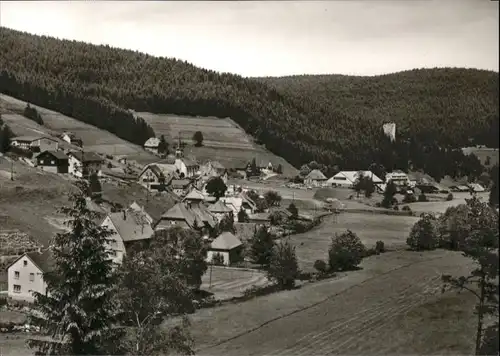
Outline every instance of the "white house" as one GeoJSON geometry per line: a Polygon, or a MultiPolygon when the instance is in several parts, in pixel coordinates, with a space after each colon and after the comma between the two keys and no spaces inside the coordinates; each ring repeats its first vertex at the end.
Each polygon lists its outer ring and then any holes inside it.
{"type": "Polygon", "coordinates": [[[46,284],[43,278],[43,274],[49,272],[52,266],[51,253],[47,250],[41,253],[39,252],[32,252],[24,254],[11,263],[7,268],[8,276],[8,297],[14,300],[19,301],[34,302],[34,297],[32,292],[35,291],[44,294],[46,293],[46,284]]]}
{"type": "Polygon", "coordinates": [[[359,177],[359,173],[366,177],[370,177],[372,181],[375,185],[383,183],[384,182],[371,171],[341,171],[326,181],[328,186],[336,185],[342,187],[351,188],[359,177]]]}
{"type": "Polygon", "coordinates": [[[386,179],[385,184],[389,183],[389,181],[392,181],[395,185],[400,186],[406,185],[407,186],[411,186],[411,182],[409,176],[405,173],[399,170],[397,170],[386,174],[386,179]]]}
{"type": "Polygon", "coordinates": [[[149,138],[144,144],[144,149],[155,154],[159,153],[158,152],[158,148],[160,143],[160,139],[159,138],[151,137],[153,138],[149,138]]]}
{"type": "Polygon", "coordinates": [[[29,150],[37,152],[42,152],[47,150],[56,151],[58,150],[59,146],[58,142],[52,138],[40,136],[18,136],[11,139],[11,145],[25,150],[29,150]]]}
{"type": "Polygon", "coordinates": [[[69,132],[65,132],[60,136],[62,140],[70,144],[76,145],[82,147],[83,145],[83,143],[81,139],[77,137],[74,133],[69,132]]]}
{"type": "Polygon", "coordinates": [[[189,159],[185,158],[179,158],[175,159],[175,166],[178,171],[180,175],[182,175],[187,178],[195,176],[200,168],[198,163],[189,159]]]}
{"type": "Polygon", "coordinates": [[[234,219],[237,223],[238,214],[241,208],[249,215],[255,213],[256,209],[256,204],[248,197],[243,193],[241,193],[237,196],[221,197],[220,199],[226,206],[232,210],[234,219]]]}
{"type": "Polygon", "coordinates": [[[96,172],[99,177],[103,173],[101,171],[104,160],[100,156],[93,152],[71,151],[67,154],[69,159],[69,173],[77,177],[87,177],[91,174],[96,172]]]}
{"type": "Polygon", "coordinates": [[[224,265],[229,265],[235,262],[241,261],[242,257],[243,244],[235,235],[230,232],[224,232],[216,238],[211,244],[207,252],[207,262],[211,263],[216,255],[221,255],[224,265]]]}
{"type": "Polygon", "coordinates": [[[138,180],[139,184],[148,189],[153,190],[158,190],[163,185],[167,186],[176,176],[176,168],[173,164],[163,163],[152,163],[145,166],[139,175],[138,180]]]}
{"type": "Polygon", "coordinates": [[[108,238],[111,240],[108,244],[108,248],[112,259],[115,264],[121,264],[127,248],[131,246],[135,242],[149,239],[153,236],[154,232],[151,224],[145,216],[145,215],[140,212],[130,210],[109,214],[100,225],[109,229],[114,233],[108,238]]]}

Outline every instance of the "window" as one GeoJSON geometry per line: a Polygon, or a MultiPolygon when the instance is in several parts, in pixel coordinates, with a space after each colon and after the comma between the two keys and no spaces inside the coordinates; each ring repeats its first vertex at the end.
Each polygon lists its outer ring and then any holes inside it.
{"type": "Polygon", "coordinates": [[[23,264],[25,267],[28,265],[28,261],[26,260],[25,261],[24,259],[23,264]]]}
{"type": "Polygon", "coordinates": [[[13,291],[16,293],[20,293],[21,291],[21,286],[19,285],[14,285],[13,287],[13,291]]]}
{"type": "Polygon", "coordinates": [[[52,165],[55,164],[55,161],[52,160],[51,163],[52,165]]]}
{"type": "Polygon", "coordinates": [[[40,164],[44,165],[42,164],[44,164],[44,160],[40,160],[40,164]]]}
{"type": "Polygon", "coordinates": [[[35,278],[35,274],[34,273],[30,273],[30,278],[29,276],[30,282],[33,282],[35,278]]]}
{"type": "Polygon", "coordinates": [[[14,273],[14,277],[15,279],[19,279],[20,275],[20,272],[19,271],[15,271],[14,273]]]}

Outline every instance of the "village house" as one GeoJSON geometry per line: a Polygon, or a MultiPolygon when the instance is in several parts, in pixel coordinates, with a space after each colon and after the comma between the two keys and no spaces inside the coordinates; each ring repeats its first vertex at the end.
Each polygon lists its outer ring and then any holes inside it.
{"type": "Polygon", "coordinates": [[[219,200],[219,201],[215,202],[215,203],[208,206],[207,210],[215,216],[219,222],[226,216],[228,215],[232,217],[230,218],[235,218],[231,215],[233,215],[233,210],[226,206],[223,202],[219,200]]]}
{"type": "Polygon", "coordinates": [[[191,205],[203,203],[205,199],[205,197],[202,192],[195,188],[193,188],[185,197],[183,200],[189,204],[193,204],[191,205]]]}
{"type": "Polygon", "coordinates": [[[46,294],[46,284],[44,280],[43,275],[51,270],[52,266],[51,253],[47,250],[43,252],[30,252],[24,254],[15,260],[7,267],[8,281],[8,296],[11,300],[30,302],[34,302],[33,292],[37,292],[42,294],[46,294]]]}
{"type": "Polygon", "coordinates": [[[254,213],[257,209],[256,204],[244,193],[240,193],[236,196],[224,197],[219,198],[226,206],[232,210],[235,221],[237,221],[237,215],[241,208],[249,215],[254,213]]]}
{"type": "Polygon", "coordinates": [[[62,140],[70,144],[75,145],[81,147],[83,147],[83,141],[73,133],[69,132],[65,132],[60,136],[62,140]]]}
{"type": "Polygon", "coordinates": [[[337,186],[347,188],[352,188],[358,179],[361,173],[364,177],[369,177],[375,185],[383,183],[384,182],[371,171],[341,171],[326,181],[326,185],[331,186],[337,186]]]}
{"type": "Polygon", "coordinates": [[[41,168],[42,170],[54,173],[68,173],[69,164],[69,160],[68,156],[61,151],[44,151],[35,157],[37,167],[41,168]]]}
{"type": "Polygon", "coordinates": [[[108,244],[108,249],[110,252],[110,256],[115,264],[121,264],[127,249],[131,247],[135,243],[149,239],[153,236],[154,232],[150,222],[143,213],[131,210],[125,211],[125,210],[121,212],[111,213],[104,219],[101,226],[109,228],[113,233],[109,238],[111,240],[108,244]]]}
{"type": "Polygon", "coordinates": [[[197,173],[199,169],[199,164],[194,161],[187,158],[182,157],[180,158],[175,159],[175,166],[181,178],[189,178],[194,177],[197,173]]]}
{"type": "Polygon", "coordinates": [[[35,152],[40,152],[48,150],[57,151],[59,147],[59,143],[55,140],[51,138],[47,137],[39,136],[20,136],[14,137],[11,141],[11,145],[18,148],[35,152]]]}
{"type": "Polygon", "coordinates": [[[186,179],[174,179],[170,181],[170,186],[174,194],[175,194],[179,197],[184,197],[188,192],[191,186],[192,185],[190,180],[186,179]]]}
{"type": "Polygon", "coordinates": [[[69,162],[69,173],[77,177],[82,177],[86,178],[91,174],[95,173],[99,176],[101,176],[101,171],[104,160],[100,156],[93,152],[73,151],[68,152],[69,162]]]}
{"type": "Polygon", "coordinates": [[[164,187],[169,185],[176,176],[175,170],[175,166],[170,164],[153,163],[145,166],[139,175],[138,180],[139,184],[146,188],[150,190],[162,190],[164,187]]]}
{"type": "Polygon", "coordinates": [[[200,167],[199,170],[200,182],[203,184],[212,178],[217,177],[221,177],[225,184],[227,182],[228,176],[227,171],[224,166],[217,161],[210,161],[200,167]]]}
{"type": "Polygon", "coordinates": [[[207,252],[207,262],[211,263],[216,255],[220,255],[222,258],[223,264],[227,266],[237,262],[242,261],[243,244],[235,235],[230,232],[224,232],[212,241],[209,248],[207,252]]]}
{"type": "Polygon", "coordinates": [[[158,148],[160,143],[160,139],[155,137],[151,137],[153,138],[149,138],[144,144],[144,149],[154,154],[158,154],[158,148]]]}
{"type": "Polygon", "coordinates": [[[318,187],[323,185],[327,180],[327,179],[323,173],[319,170],[318,169],[314,169],[305,177],[304,182],[306,185],[318,187]]]}
{"type": "Polygon", "coordinates": [[[217,220],[203,205],[191,206],[184,202],[182,202],[175,205],[161,216],[160,220],[156,226],[155,230],[167,229],[174,226],[177,226],[188,229],[193,229],[201,231],[204,238],[207,238],[209,234],[217,225],[217,220]]]}
{"type": "Polygon", "coordinates": [[[398,170],[394,171],[386,174],[386,179],[385,183],[388,184],[390,180],[391,181],[397,186],[411,186],[410,178],[409,178],[407,174],[402,171],[398,170]]]}

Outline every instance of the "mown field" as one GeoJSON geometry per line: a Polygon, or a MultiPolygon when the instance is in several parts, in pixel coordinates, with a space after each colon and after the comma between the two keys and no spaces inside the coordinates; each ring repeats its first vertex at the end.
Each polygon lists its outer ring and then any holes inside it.
{"type": "Polygon", "coordinates": [[[273,154],[262,147],[254,143],[252,138],[232,120],[228,118],[224,119],[212,117],[194,117],[141,112],[137,114],[145,120],[154,130],[157,136],[164,135],[168,142],[172,144],[176,143],[179,136],[183,142],[188,144],[185,150],[185,155],[193,156],[201,162],[209,160],[216,160],[228,168],[243,168],[247,162],[255,158],[257,162],[270,162],[274,165],[282,164],[284,175],[294,176],[299,172],[282,158],[273,154]],[[204,138],[202,147],[193,147],[192,138],[195,131],[201,131],[204,138]]]}
{"type": "Polygon", "coordinates": [[[135,160],[140,163],[148,163],[157,160],[157,158],[145,151],[141,147],[125,141],[110,133],[79,121],[54,111],[33,105],[41,115],[44,122],[43,126],[39,125],[33,121],[22,116],[22,112],[26,106],[26,102],[11,97],[0,93],[0,105],[3,120],[8,124],[16,135],[35,135],[39,134],[52,135],[56,135],[66,131],[71,131],[81,138],[84,144],[85,149],[99,153],[109,155],[126,155],[131,160],[135,160]]]}

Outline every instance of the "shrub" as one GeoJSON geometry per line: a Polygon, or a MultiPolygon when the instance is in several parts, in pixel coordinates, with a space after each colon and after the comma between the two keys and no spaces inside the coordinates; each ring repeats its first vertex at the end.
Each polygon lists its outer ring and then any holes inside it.
{"type": "Polygon", "coordinates": [[[213,265],[220,266],[224,265],[224,259],[221,253],[215,253],[212,258],[212,261],[213,265]]]}
{"type": "Polygon", "coordinates": [[[393,210],[398,211],[399,211],[399,207],[396,205],[394,205],[393,210]]]}
{"type": "Polygon", "coordinates": [[[452,193],[449,193],[447,196],[446,200],[448,201],[452,201],[454,198],[452,193]]]}
{"type": "Polygon", "coordinates": [[[404,211],[411,211],[411,208],[410,207],[406,205],[407,206],[403,206],[401,210],[404,211]]]}
{"type": "Polygon", "coordinates": [[[326,274],[327,270],[328,272],[328,267],[325,261],[319,259],[314,262],[314,266],[313,266],[315,270],[319,272],[321,274],[326,274]]]}
{"type": "Polygon", "coordinates": [[[414,194],[405,194],[404,198],[403,199],[403,203],[413,203],[417,201],[417,200],[414,194]]]}
{"type": "Polygon", "coordinates": [[[275,281],[281,289],[292,289],[295,285],[295,280],[300,274],[294,246],[292,246],[289,242],[285,241],[278,244],[274,247],[269,265],[268,272],[267,270],[268,279],[275,281]]]}
{"type": "Polygon", "coordinates": [[[375,249],[376,248],[368,248],[370,249],[366,249],[363,255],[363,257],[368,257],[378,254],[375,249]]]}
{"type": "Polygon", "coordinates": [[[329,266],[331,271],[342,271],[351,270],[357,267],[361,261],[365,253],[366,249],[365,247],[357,235],[348,229],[347,231],[339,235],[336,235],[333,239],[329,251],[329,266]]]}
{"type": "Polygon", "coordinates": [[[437,222],[435,217],[430,214],[423,214],[420,220],[415,223],[410,232],[410,234],[406,241],[411,250],[421,251],[422,250],[432,250],[436,248],[439,243],[437,230],[436,226],[437,222]]]}
{"type": "Polygon", "coordinates": [[[379,240],[380,241],[376,241],[375,250],[377,254],[384,253],[385,251],[385,246],[384,242],[379,240]]]}
{"type": "Polygon", "coordinates": [[[418,198],[418,201],[421,202],[427,202],[428,200],[425,194],[423,193],[421,193],[418,198]]]}

